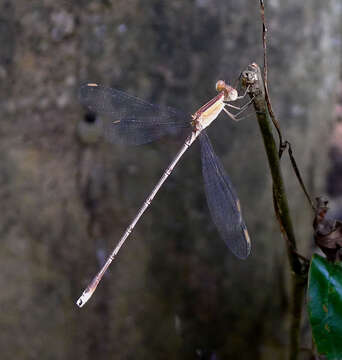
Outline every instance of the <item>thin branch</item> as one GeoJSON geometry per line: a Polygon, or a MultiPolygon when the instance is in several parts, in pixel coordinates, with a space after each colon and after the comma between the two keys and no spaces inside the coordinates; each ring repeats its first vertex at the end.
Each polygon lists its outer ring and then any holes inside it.
{"type": "Polygon", "coordinates": [[[295,276],[292,282],[292,305],[291,314],[290,337],[290,353],[289,360],[297,360],[300,350],[300,342],[299,344],[300,335],[301,321],[305,290],[306,286],[306,277],[300,276],[301,277],[295,276]]]}
{"type": "Polygon", "coordinates": [[[264,84],[265,98],[269,114],[274,125],[277,131],[279,139],[279,158],[281,158],[283,152],[286,147],[283,141],[279,123],[277,121],[272,108],[269,95],[268,86],[268,74],[267,51],[267,37],[266,39],[268,29],[267,28],[265,18],[265,11],[264,4],[263,0],[260,0],[260,8],[263,30],[262,34],[263,48],[263,76],[264,84]]]}
{"type": "Polygon", "coordinates": [[[263,0],[260,0],[260,10],[262,22],[262,26],[263,58],[263,77],[265,97],[267,108],[273,124],[275,127],[278,134],[279,142],[279,149],[278,151],[279,159],[281,159],[283,153],[287,147],[291,163],[297,178],[302,189],[313,211],[316,212],[315,206],[307,190],[303,181],[298,167],[295,160],[290,142],[286,140],[283,141],[280,125],[276,118],[272,108],[268,88],[268,73],[267,50],[267,37],[266,39],[268,28],[267,30],[265,15],[265,9],[263,0]]]}
{"type": "Polygon", "coordinates": [[[288,148],[288,152],[290,159],[291,163],[297,178],[304,193],[314,213],[316,213],[316,206],[315,206],[313,201],[306,188],[300,173],[299,169],[295,160],[290,142],[287,141],[287,139],[284,143],[284,146],[288,148]]]}
{"type": "Polygon", "coordinates": [[[297,249],[295,237],[292,222],[290,217],[288,203],[281,171],[279,158],[276,143],[273,136],[270,116],[266,105],[264,87],[261,72],[259,66],[253,62],[242,74],[242,81],[245,86],[249,86],[248,91],[251,98],[253,98],[253,103],[257,116],[257,118],[264,142],[273,181],[274,197],[275,210],[281,227],[282,232],[286,239],[289,259],[292,271],[296,274],[301,275],[302,273],[302,265],[299,259],[293,251],[297,249]]]}
{"type": "MultiPolygon", "coordinates": [[[[287,198],[280,166],[280,157],[272,131],[272,122],[265,97],[265,89],[260,69],[258,65],[253,63],[242,74],[241,78],[244,86],[248,87],[249,96],[253,99],[253,104],[255,109],[260,130],[261,131],[270,168],[273,182],[273,201],[276,215],[281,231],[286,242],[288,258],[292,272],[292,298],[290,344],[290,360],[297,360],[299,351],[299,338],[304,292],[308,270],[307,261],[303,261],[302,257],[298,256],[295,235],[289,210],[287,198]]],[[[282,135],[279,130],[278,134],[282,135]]]]}

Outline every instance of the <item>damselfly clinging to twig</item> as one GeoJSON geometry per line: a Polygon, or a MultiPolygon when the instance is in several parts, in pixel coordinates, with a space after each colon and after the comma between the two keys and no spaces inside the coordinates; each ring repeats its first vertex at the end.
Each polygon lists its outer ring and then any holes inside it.
{"type": "Polygon", "coordinates": [[[81,295],[77,302],[78,307],[82,307],[91,297],[102,277],[142,215],[150,205],[153,199],[182,156],[195,140],[199,136],[201,148],[202,169],[208,206],[213,220],[221,236],[231,251],[239,258],[244,259],[249,255],[251,246],[246,226],[242,218],[240,204],[229,178],[214,151],[210,141],[204,129],[210,125],[223,110],[232,120],[238,120],[237,116],[244,110],[249,103],[241,108],[241,109],[228,103],[243,98],[246,94],[238,96],[238,91],[221,80],[216,85],[218,95],[205,104],[190,117],[173,108],[154,105],[120,91],[89,83],[80,87],[80,101],[92,111],[110,115],[111,121],[105,125],[105,135],[112,141],[123,141],[127,143],[138,145],[150,142],[163,136],[183,132],[185,128],[189,128],[189,134],[182,147],[168,167],[144,203],[101,269],[81,295]],[[229,107],[240,111],[234,116],[227,108],[229,107]]]}

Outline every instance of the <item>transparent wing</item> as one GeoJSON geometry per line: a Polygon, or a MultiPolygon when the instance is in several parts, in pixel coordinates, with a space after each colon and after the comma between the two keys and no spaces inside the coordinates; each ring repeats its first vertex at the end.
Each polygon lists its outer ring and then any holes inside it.
{"type": "Polygon", "coordinates": [[[208,205],[212,218],[222,238],[225,242],[230,250],[239,258],[243,259],[247,258],[250,252],[251,246],[250,240],[246,226],[242,218],[240,204],[230,180],[217,156],[214,152],[212,145],[206,133],[202,132],[199,137],[201,146],[202,169],[205,187],[205,191],[208,205]]]}
{"type": "Polygon", "coordinates": [[[110,141],[115,143],[120,142],[128,143],[134,145],[144,144],[155,140],[165,135],[177,136],[179,134],[185,134],[190,127],[191,117],[173,108],[160,106],[151,104],[139,98],[130,95],[116,89],[108,88],[95,84],[85,84],[80,87],[79,94],[80,102],[93,112],[100,113],[108,115],[104,125],[105,137],[110,141]]]}

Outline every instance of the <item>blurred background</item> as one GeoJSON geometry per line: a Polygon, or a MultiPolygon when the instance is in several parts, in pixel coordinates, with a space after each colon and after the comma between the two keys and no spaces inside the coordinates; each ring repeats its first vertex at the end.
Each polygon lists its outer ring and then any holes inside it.
{"type": "MultiPolygon", "coordinates": [[[[259,131],[254,116],[235,124],[222,114],[208,131],[214,146],[237,190],[252,241],[252,254],[245,262],[234,258],[220,238],[210,218],[204,193],[198,143],[188,151],[134,231],[87,305],[80,310],[75,303],[84,288],[95,274],[178,149],[180,144],[164,141],[139,147],[107,144],[103,139],[99,117],[92,116],[79,104],[77,93],[80,83],[94,82],[120,89],[154,103],[171,105],[191,114],[215,95],[215,82],[221,78],[233,84],[251,61],[262,65],[261,25],[258,0],[196,0],[186,1],[130,0],[66,1],[0,0],[0,147],[0,289],[0,359],[236,359],[285,359],[288,351],[290,294],[288,264],[284,244],[273,212],[270,175],[259,131]]],[[[297,161],[308,188],[313,196],[329,193],[332,199],[341,196],[342,131],[335,119],[342,119],[341,52],[341,2],[337,0],[299,2],[294,0],[265,0],[269,30],[269,83],[273,107],[281,123],[284,136],[292,143],[297,161]]],[[[285,156],[282,164],[300,252],[309,256],[313,250],[311,212],[285,156]]],[[[303,348],[311,347],[310,330],[304,316],[301,341],[303,348]]],[[[340,209],[338,199],[332,202],[336,214],[340,209]]]]}

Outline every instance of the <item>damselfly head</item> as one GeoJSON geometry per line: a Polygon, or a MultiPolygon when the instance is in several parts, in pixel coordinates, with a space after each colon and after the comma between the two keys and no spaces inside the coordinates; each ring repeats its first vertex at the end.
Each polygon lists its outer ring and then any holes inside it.
{"type": "Polygon", "coordinates": [[[219,92],[224,92],[224,100],[227,101],[235,101],[238,97],[238,93],[236,89],[225,83],[226,82],[222,80],[218,80],[216,84],[216,90],[219,92]]]}
{"type": "Polygon", "coordinates": [[[226,90],[226,86],[227,86],[225,82],[226,81],[220,80],[219,79],[216,83],[216,91],[219,92],[224,91],[226,90]]]}

